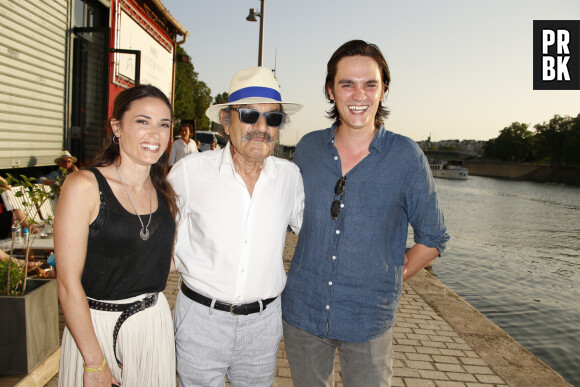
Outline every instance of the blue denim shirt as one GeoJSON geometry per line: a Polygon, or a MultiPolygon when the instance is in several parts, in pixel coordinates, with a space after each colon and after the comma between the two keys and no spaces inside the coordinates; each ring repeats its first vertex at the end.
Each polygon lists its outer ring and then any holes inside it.
{"type": "Polygon", "coordinates": [[[350,342],[366,342],[383,333],[394,325],[397,306],[402,287],[405,250],[409,223],[413,227],[414,241],[442,252],[448,237],[427,159],[414,141],[380,127],[369,147],[369,154],[347,173],[342,202],[344,206],[336,220],[332,219],[330,213],[331,204],[335,198],[334,188],[341,175],[341,162],[334,144],[334,127],[309,133],[297,145],[294,160],[303,175],[305,194],[304,220],[285,289],[282,298],[284,319],[291,324],[314,335],[350,342]]]}

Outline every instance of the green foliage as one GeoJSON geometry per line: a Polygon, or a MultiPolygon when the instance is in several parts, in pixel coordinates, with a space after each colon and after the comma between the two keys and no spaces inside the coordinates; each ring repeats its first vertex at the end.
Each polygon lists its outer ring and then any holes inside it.
{"type": "MultiPolygon", "coordinates": [[[[35,183],[36,178],[23,175],[16,177],[8,173],[6,175],[7,177],[6,182],[13,187],[22,187],[23,189],[15,192],[15,196],[22,199],[23,210],[26,222],[30,225],[38,223],[33,216],[46,200],[53,199],[58,195],[60,186],[66,177],[68,173],[65,168],[60,168],[63,173],[63,177],[58,179],[57,183],[52,186],[50,192],[45,191],[44,186],[35,183]],[[23,199],[26,194],[29,200],[23,199]]],[[[21,269],[19,265],[12,261],[12,257],[1,262],[11,262],[15,263],[17,268],[13,269],[13,265],[4,264],[5,269],[0,274],[0,291],[6,295],[23,295],[26,289],[27,272],[21,269]],[[20,274],[18,268],[23,272],[20,274]]],[[[30,238],[26,247],[24,266],[28,267],[30,248],[33,238],[30,238]]],[[[52,219],[46,221],[51,224],[52,219]]]]}
{"type": "Polygon", "coordinates": [[[580,114],[574,118],[567,116],[563,117],[556,114],[548,123],[538,124],[535,126],[538,145],[538,157],[540,160],[547,161],[557,165],[566,164],[580,164],[580,114]]]}
{"type": "Polygon", "coordinates": [[[223,92],[223,93],[216,95],[214,99],[214,104],[218,104],[227,103],[228,101],[229,94],[227,92],[223,92]]]}
{"type": "MultiPolygon", "coordinates": [[[[22,187],[23,191],[19,190],[15,193],[15,197],[22,198],[22,202],[26,219],[29,224],[38,224],[32,215],[48,200],[55,200],[59,193],[61,185],[68,174],[68,171],[64,168],[60,168],[62,173],[63,178],[58,178],[56,183],[50,186],[50,192],[46,192],[43,186],[36,183],[36,178],[23,175],[16,177],[8,173],[6,174],[7,178],[7,184],[13,187],[22,187]],[[26,200],[23,197],[26,193],[28,200],[26,200]]],[[[52,223],[52,219],[47,219],[46,223],[52,223]]]]}
{"type": "Polygon", "coordinates": [[[531,162],[548,162],[554,165],[580,165],[580,114],[575,117],[555,115],[549,122],[535,125],[535,133],[529,130],[529,124],[515,122],[502,130],[497,138],[491,139],[485,147],[485,157],[496,158],[506,161],[531,162]]]}
{"type": "Polygon", "coordinates": [[[210,126],[210,120],[205,114],[206,111],[211,105],[212,100],[210,88],[202,81],[197,81],[194,90],[195,112],[196,126],[196,130],[209,130],[210,126]]]}
{"type": "Polygon", "coordinates": [[[24,271],[20,265],[15,261],[11,259],[0,260],[0,294],[5,295],[12,296],[16,296],[20,295],[24,280],[25,275],[24,271]]]}
{"type": "Polygon", "coordinates": [[[486,156],[494,158],[499,158],[504,161],[522,161],[529,162],[534,160],[533,143],[534,145],[533,133],[528,130],[528,124],[516,122],[503,129],[500,134],[496,139],[490,140],[486,148],[486,156]]]}
{"type": "Polygon", "coordinates": [[[185,57],[189,58],[189,62],[180,61],[176,62],[175,85],[175,90],[174,113],[176,120],[195,119],[197,130],[209,130],[210,120],[205,116],[205,112],[212,102],[211,91],[206,84],[198,79],[198,74],[195,70],[190,58],[185,50],[181,46],[177,46],[177,57],[185,57]]]}
{"type": "MultiPolygon", "coordinates": [[[[198,74],[194,70],[193,65],[189,62],[182,62],[180,61],[176,63],[175,84],[175,89],[174,114],[177,119],[190,119],[194,117],[195,109],[195,103],[193,97],[195,84],[194,79],[197,79],[198,74]]],[[[178,57],[187,55],[185,51],[181,46],[177,46],[177,55],[178,57]]]]}

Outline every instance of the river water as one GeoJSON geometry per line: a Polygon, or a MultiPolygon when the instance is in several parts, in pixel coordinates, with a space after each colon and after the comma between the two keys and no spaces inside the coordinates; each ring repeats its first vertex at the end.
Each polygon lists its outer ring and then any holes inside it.
{"type": "Polygon", "coordinates": [[[575,386],[580,387],[580,188],[562,185],[536,183],[471,176],[467,181],[435,179],[450,238],[443,256],[435,260],[432,270],[439,279],[575,386]]]}

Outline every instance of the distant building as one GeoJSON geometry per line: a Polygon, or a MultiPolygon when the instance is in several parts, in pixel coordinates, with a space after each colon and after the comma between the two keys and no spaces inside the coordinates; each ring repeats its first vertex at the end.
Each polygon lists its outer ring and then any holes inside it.
{"type": "Polygon", "coordinates": [[[460,144],[459,150],[471,156],[482,156],[484,151],[484,146],[489,141],[475,140],[463,140],[460,144]]]}
{"type": "Polygon", "coordinates": [[[456,152],[465,156],[477,157],[483,155],[483,149],[487,141],[477,140],[461,140],[455,139],[432,142],[429,137],[427,140],[417,141],[417,143],[424,152],[437,151],[456,152]]]}

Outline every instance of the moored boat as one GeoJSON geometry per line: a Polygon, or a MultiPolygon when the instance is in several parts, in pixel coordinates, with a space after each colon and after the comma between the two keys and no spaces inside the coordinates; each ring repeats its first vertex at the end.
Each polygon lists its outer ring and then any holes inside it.
{"type": "Polygon", "coordinates": [[[435,177],[451,179],[464,180],[468,179],[468,170],[463,164],[463,160],[452,160],[446,161],[434,160],[430,160],[430,167],[434,178],[435,177]]]}

